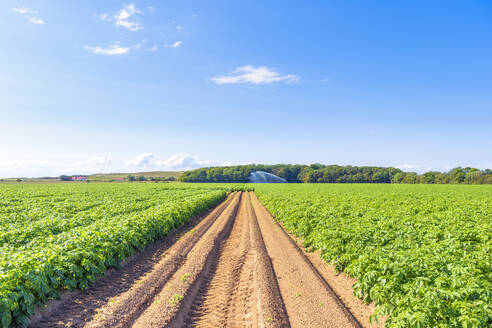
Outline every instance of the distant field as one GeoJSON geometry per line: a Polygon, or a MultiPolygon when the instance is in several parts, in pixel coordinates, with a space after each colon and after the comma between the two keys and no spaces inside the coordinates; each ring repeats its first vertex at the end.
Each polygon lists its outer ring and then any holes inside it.
{"type": "MultiPolygon", "coordinates": [[[[124,173],[118,173],[96,174],[88,175],[88,180],[92,181],[101,182],[110,182],[116,179],[125,179],[129,176],[135,176],[133,177],[143,176],[147,179],[154,178],[166,178],[173,177],[177,180],[183,173],[183,171],[154,171],[150,172],[124,173]]],[[[61,182],[57,176],[52,178],[20,178],[23,182],[34,183],[61,182]]],[[[19,183],[18,178],[0,178],[0,183],[19,183]]]]}
{"type": "Polygon", "coordinates": [[[147,178],[166,178],[173,177],[177,179],[183,174],[183,171],[153,171],[151,172],[125,173],[96,174],[90,175],[89,174],[88,179],[94,181],[109,181],[116,178],[126,178],[130,175],[138,177],[142,175],[147,178]]]}

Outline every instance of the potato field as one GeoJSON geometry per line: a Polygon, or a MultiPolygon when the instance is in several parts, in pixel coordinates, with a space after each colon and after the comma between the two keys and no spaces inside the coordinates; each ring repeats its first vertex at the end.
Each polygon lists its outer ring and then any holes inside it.
{"type": "Polygon", "coordinates": [[[166,327],[249,326],[286,327],[323,327],[329,322],[332,327],[490,327],[492,323],[492,188],[488,186],[452,185],[333,184],[254,184],[245,185],[166,183],[54,183],[50,184],[0,184],[0,327],[166,327]],[[65,302],[59,310],[43,316],[40,305],[59,297],[61,291],[87,290],[92,297],[88,302],[84,292],[65,302]],[[115,274],[97,286],[92,285],[110,268],[115,268],[115,274]],[[352,281],[349,285],[331,286],[330,280],[343,278],[352,281]],[[312,251],[319,251],[321,266],[312,261],[312,251]],[[299,248],[286,232],[296,236],[305,248],[299,248]],[[179,238],[171,239],[171,231],[183,229],[179,238]],[[123,269],[119,266],[132,255],[136,255],[123,269]],[[159,245],[163,244],[141,253],[151,245],[159,245]]]}
{"type": "Polygon", "coordinates": [[[151,242],[165,235],[171,230],[224,199],[226,194],[225,188],[177,188],[162,184],[86,184],[82,185],[52,184],[34,185],[1,185],[0,191],[0,313],[2,326],[17,325],[26,325],[35,304],[57,296],[60,289],[87,288],[92,281],[110,267],[115,267],[123,260],[151,242]]]}
{"type": "Polygon", "coordinates": [[[433,185],[342,185],[331,184],[327,185],[287,185],[279,186],[263,185],[255,187],[259,198],[277,220],[281,221],[286,229],[302,239],[306,247],[321,251],[322,258],[333,264],[336,269],[358,279],[354,287],[354,294],[368,302],[373,301],[378,305],[377,314],[387,315],[386,327],[489,327],[492,323],[492,188],[479,186],[433,185]]]}

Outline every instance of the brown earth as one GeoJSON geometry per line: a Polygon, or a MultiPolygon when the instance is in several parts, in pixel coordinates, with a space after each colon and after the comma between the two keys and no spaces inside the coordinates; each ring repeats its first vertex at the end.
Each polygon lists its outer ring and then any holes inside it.
{"type": "Polygon", "coordinates": [[[371,307],[363,304],[352,295],[351,280],[345,276],[337,280],[317,254],[305,254],[261,204],[253,193],[232,193],[227,200],[202,218],[197,218],[190,224],[149,247],[139,254],[129,259],[121,269],[111,270],[111,274],[99,280],[87,291],[74,293],[50,305],[33,318],[30,327],[269,327],[375,327],[369,324],[368,316],[372,311],[371,307]]]}

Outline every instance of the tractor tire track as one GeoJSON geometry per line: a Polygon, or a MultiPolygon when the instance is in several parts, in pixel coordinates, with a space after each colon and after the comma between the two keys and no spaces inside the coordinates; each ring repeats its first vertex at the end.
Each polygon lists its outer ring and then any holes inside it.
{"type": "Polygon", "coordinates": [[[218,254],[214,257],[210,272],[203,280],[190,310],[185,321],[187,327],[225,327],[229,326],[246,327],[250,326],[251,311],[253,306],[252,295],[253,290],[248,290],[253,284],[253,270],[252,253],[250,248],[249,223],[245,214],[245,202],[242,202],[234,226],[228,239],[223,241],[218,254]]]}
{"type": "Polygon", "coordinates": [[[145,258],[145,252],[130,261],[121,270],[115,270],[109,278],[102,280],[85,292],[81,292],[54,311],[31,325],[31,327],[146,327],[302,327],[358,327],[362,326],[333,290],[329,284],[283,229],[270,215],[253,193],[238,192],[230,195],[227,200],[212,211],[180,238],[169,239],[165,247],[158,248],[153,254],[151,264],[139,269],[137,274],[131,274],[145,258]],[[89,302],[83,299],[90,294],[89,302]]]}

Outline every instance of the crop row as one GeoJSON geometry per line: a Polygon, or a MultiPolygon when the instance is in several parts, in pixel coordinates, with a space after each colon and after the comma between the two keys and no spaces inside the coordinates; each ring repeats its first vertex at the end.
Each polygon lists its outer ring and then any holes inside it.
{"type": "Polygon", "coordinates": [[[373,318],[383,315],[387,316],[386,327],[492,327],[492,188],[485,186],[426,186],[404,185],[262,185],[255,188],[260,199],[276,219],[303,241],[306,247],[321,251],[322,257],[333,265],[337,272],[343,271],[358,281],[353,285],[355,295],[367,302],[375,302],[377,306],[373,318]]]}
{"type": "Polygon", "coordinates": [[[57,298],[61,289],[85,288],[108,268],[118,266],[120,262],[153,241],[164,236],[171,230],[185,223],[192,217],[223,200],[226,194],[226,188],[197,186],[186,188],[160,184],[122,185],[51,185],[24,186],[24,188],[3,185],[0,191],[0,321],[2,327],[26,326],[37,304],[42,303],[51,298],[57,298]],[[16,212],[20,216],[17,223],[14,216],[16,212]],[[63,201],[64,191],[69,202],[63,201]],[[13,222],[12,230],[6,222],[13,222]]]}

